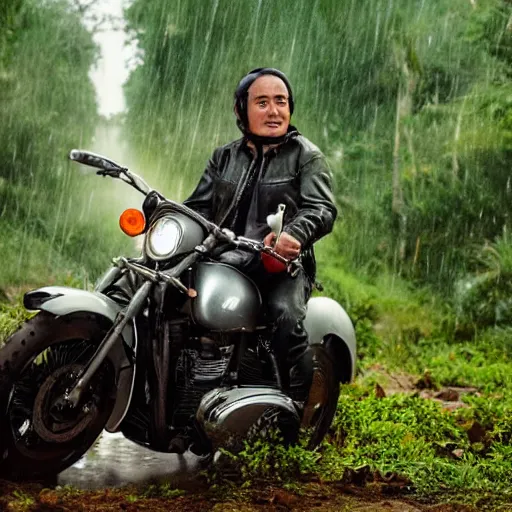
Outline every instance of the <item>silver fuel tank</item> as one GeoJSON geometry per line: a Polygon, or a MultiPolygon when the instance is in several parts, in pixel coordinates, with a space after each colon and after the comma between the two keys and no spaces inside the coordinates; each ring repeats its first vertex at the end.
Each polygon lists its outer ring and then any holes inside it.
{"type": "Polygon", "coordinates": [[[191,301],[191,311],[194,321],[205,328],[216,331],[252,331],[256,330],[261,304],[261,297],[258,289],[252,280],[247,277],[234,267],[222,263],[202,262],[196,265],[193,276],[193,286],[197,292],[197,297],[191,301]]]}

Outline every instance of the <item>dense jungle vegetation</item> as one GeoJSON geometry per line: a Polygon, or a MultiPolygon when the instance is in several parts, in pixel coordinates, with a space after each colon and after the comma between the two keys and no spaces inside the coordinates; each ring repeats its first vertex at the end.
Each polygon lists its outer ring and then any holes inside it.
{"type": "Polygon", "coordinates": [[[24,0],[4,0],[0,6],[0,216],[2,260],[0,272],[0,289],[16,284],[47,281],[50,274],[65,275],[68,271],[81,276],[91,272],[96,275],[105,268],[106,233],[110,230],[96,213],[99,201],[93,202],[93,188],[84,188],[84,178],[67,162],[67,154],[72,147],[86,147],[90,144],[98,118],[94,89],[88,74],[98,55],[98,50],[82,22],[83,11],[81,2],[24,0]],[[85,247],[98,249],[84,252],[85,247]]]}
{"type": "MultiPolygon", "coordinates": [[[[128,108],[123,129],[140,158],[142,173],[165,194],[182,200],[192,189],[214,147],[239,137],[232,111],[232,94],[239,79],[250,69],[266,65],[284,70],[294,87],[296,110],[292,122],[327,154],[333,172],[340,215],[333,234],[318,243],[319,275],[327,294],[344,303],[357,328],[360,361],[357,384],[344,388],[332,436],[320,452],[269,452],[267,446],[248,447],[237,462],[246,481],[280,477],[285,484],[302,472],[334,480],[359,467],[405,475],[414,489],[427,493],[460,491],[483,507],[491,495],[511,500],[512,478],[512,240],[511,236],[512,102],[512,3],[508,0],[347,0],[153,1],[133,0],[125,11],[129,31],[138,42],[142,61],[125,86],[128,108]],[[418,396],[418,388],[439,389],[448,386],[476,388],[462,396],[463,406],[452,413],[418,396]],[[397,376],[413,379],[396,394],[382,396],[397,376]]],[[[0,338],[5,337],[22,316],[14,287],[55,281],[79,284],[94,280],[116,252],[127,247],[114,216],[108,216],[91,187],[65,161],[69,148],[89,145],[98,119],[93,88],[87,75],[98,54],[91,35],[81,22],[83,4],[56,0],[4,0],[0,5],[0,241],[0,291],[6,300],[0,313],[0,338]]]]}

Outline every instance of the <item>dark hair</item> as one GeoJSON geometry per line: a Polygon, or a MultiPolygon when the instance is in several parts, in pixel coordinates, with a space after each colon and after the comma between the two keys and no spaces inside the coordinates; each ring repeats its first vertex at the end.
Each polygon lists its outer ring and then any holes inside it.
{"type": "Polygon", "coordinates": [[[279,70],[274,68],[256,68],[243,77],[240,81],[234,93],[234,103],[235,113],[238,113],[237,120],[237,124],[242,131],[246,133],[248,126],[247,101],[248,97],[248,90],[254,81],[261,76],[266,75],[273,75],[281,79],[285,84],[287,88],[289,97],[288,100],[290,112],[292,116],[294,109],[294,103],[291,85],[285,74],[279,70]]]}

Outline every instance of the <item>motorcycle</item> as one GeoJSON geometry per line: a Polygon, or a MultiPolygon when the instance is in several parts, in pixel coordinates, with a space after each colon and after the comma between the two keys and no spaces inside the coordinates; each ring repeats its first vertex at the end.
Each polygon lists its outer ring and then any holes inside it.
{"type": "Polygon", "coordinates": [[[60,473],[81,458],[104,430],[121,433],[128,439],[152,450],[182,454],[187,451],[209,458],[221,448],[232,449],[271,426],[278,428],[285,443],[294,443],[300,431],[307,431],[309,449],[317,446],[328,432],[336,409],[340,382],[351,382],[355,373],[356,341],[352,323],[343,308],[329,297],[316,297],[309,299],[305,324],[312,352],[314,390],[305,402],[293,398],[293,379],[289,395],[283,392],[277,363],[270,344],[271,326],[265,325],[261,295],[253,281],[233,266],[217,261],[222,248],[239,249],[275,259],[291,273],[297,272],[300,262],[286,260],[263,242],[244,238],[216,225],[184,205],[168,199],[149,187],[141,177],[103,156],[80,150],[71,150],[70,160],[99,169],[95,174],[120,179],[145,195],[142,210],[127,209],[120,217],[121,229],[130,236],[145,234],[142,250],[139,258],[117,257],[92,291],[50,285],[24,294],[25,309],[38,312],[12,335],[0,350],[0,476],[10,479],[37,479],[60,473]]]}

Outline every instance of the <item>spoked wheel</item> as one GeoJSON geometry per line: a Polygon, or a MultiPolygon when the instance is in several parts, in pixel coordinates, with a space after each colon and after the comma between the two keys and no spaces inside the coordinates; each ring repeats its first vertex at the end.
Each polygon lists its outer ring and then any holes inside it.
{"type": "Polygon", "coordinates": [[[38,479],[57,474],[77,461],[90,447],[103,429],[114,406],[113,392],[115,384],[112,364],[107,360],[95,374],[78,407],[66,408],[60,406],[58,399],[71,387],[78,373],[90,359],[105,333],[105,328],[99,325],[96,316],[82,316],[56,317],[41,312],[12,336],[0,351],[0,476],[9,479],[38,479]]]}
{"type": "Polygon", "coordinates": [[[312,383],[308,397],[305,403],[302,418],[301,427],[307,431],[308,440],[307,445],[308,449],[313,449],[320,444],[327,433],[330,427],[336,411],[340,389],[340,385],[335,373],[333,362],[323,345],[312,345],[311,348],[313,352],[313,374],[312,383]]]}

